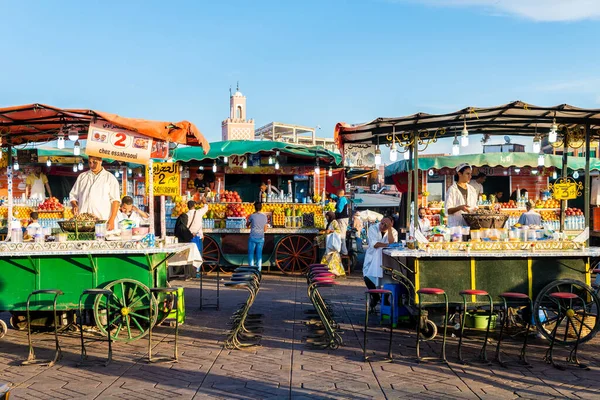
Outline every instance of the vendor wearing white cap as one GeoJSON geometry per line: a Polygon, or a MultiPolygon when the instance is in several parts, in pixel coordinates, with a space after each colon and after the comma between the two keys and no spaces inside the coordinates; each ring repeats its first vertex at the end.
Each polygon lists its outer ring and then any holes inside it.
{"type": "Polygon", "coordinates": [[[445,210],[448,220],[448,227],[461,226],[466,226],[462,213],[469,213],[477,208],[477,192],[475,188],[469,184],[472,174],[472,169],[470,165],[465,162],[456,167],[457,176],[457,180],[448,190],[446,194],[445,210]]]}
{"type": "Polygon", "coordinates": [[[85,213],[93,214],[101,220],[107,221],[107,228],[109,231],[114,230],[116,217],[119,210],[120,202],[120,195],[119,184],[115,176],[102,167],[102,158],[90,156],[88,160],[91,169],[79,175],[70,193],[70,201],[72,205],[74,214],[85,213]]]}

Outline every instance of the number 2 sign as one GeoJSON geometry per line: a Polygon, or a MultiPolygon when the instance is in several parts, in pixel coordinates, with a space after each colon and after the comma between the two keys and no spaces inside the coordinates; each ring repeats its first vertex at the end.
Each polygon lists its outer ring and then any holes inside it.
{"type": "Polygon", "coordinates": [[[91,123],[88,132],[87,142],[85,152],[89,156],[94,156],[116,160],[141,164],[146,164],[150,157],[152,146],[152,139],[147,137],[142,136],[130,131],[122,129],[111,124],[98,122],[99,123],[91,123]]]}

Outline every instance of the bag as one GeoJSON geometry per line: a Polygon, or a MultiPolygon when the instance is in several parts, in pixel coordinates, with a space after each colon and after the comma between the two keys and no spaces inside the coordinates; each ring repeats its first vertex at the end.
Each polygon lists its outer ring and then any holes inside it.
{"type": "Polygon", "coordinates": [[[341,248],[341,239],[339,235],[335,233],[331,233],[327,235],[326,240],[326,248],[325,252],[326,254],[332,252],[340,252],[341,248]]]}
{"type": "Polygon", "coordinates": [[[195,235],[190,231],[189,226],[191,226],[195,218],[196,214],[195,212],[191,222],[188,225],[188,216],[185,212],[177,218],[174,229],[174,234],[178,239],[179,243],[191,243],[195,235]]]}

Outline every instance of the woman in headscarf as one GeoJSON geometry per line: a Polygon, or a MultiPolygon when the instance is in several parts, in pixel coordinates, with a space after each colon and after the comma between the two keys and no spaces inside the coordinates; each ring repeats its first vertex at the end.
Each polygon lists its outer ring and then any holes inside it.
{"type": "Polygon", "coordinates": [[[477,192],[475,188],[469,184],[472,174],[472,169],[470,165],[465,162],[456,167],[456,182],[447,190],[445,205],[445,211],[448,218],[448,227],[465,226],[466,224],[462,214],[474,211],[477,207],[477,192]]]}
{"type": "Polygon", "coordinates": [[[338,276],[344,276],[345,272],[342,263],[340,253],[341,248],[342,232],[341,228],[336,218],[335,212],[330,211],[326,213],[327,226],[325,230],[316,238],[318,246],[325,249],[325,253],[321,260],[321,264],[326,264],[331,272],[338,276]]]}

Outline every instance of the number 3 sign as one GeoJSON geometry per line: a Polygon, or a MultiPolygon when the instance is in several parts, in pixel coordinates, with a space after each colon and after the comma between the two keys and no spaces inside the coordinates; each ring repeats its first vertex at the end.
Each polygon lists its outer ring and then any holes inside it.
{"type": "Polygon", "coordinates": [[[137,134],[120,128],[108,123],[90,124],[88,132],[87,143],[85,151],[87,155],[140,164],[146,164],[150,157],[152,145],[152,139],[137,134]]]}

